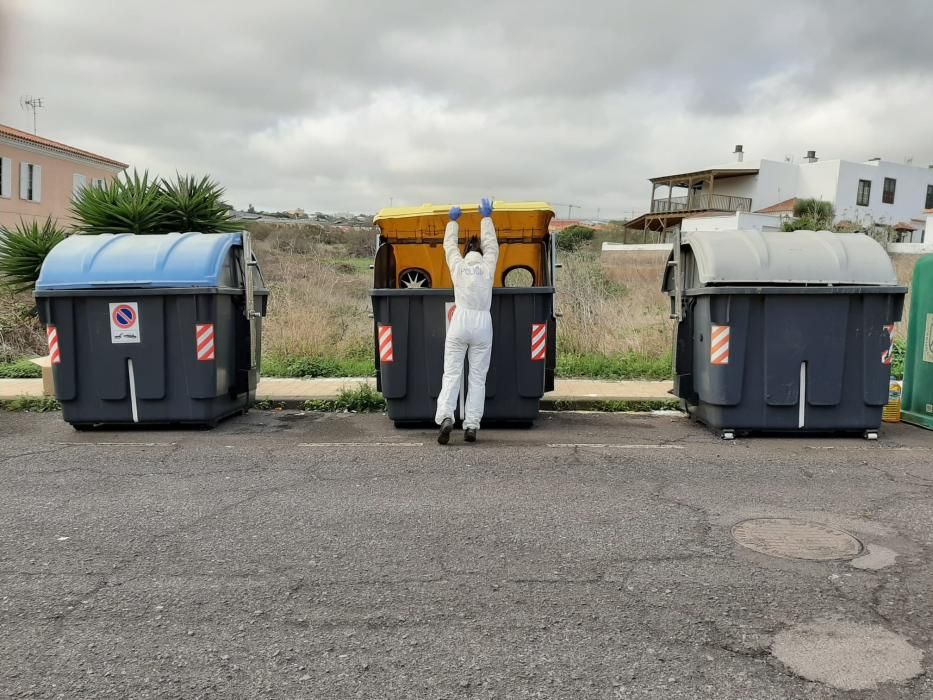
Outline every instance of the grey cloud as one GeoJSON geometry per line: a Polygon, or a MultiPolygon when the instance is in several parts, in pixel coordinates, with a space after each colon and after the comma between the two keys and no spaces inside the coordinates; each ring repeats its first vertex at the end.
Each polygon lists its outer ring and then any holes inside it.
{"type": "Polygon", "coordinates": [[[771,158],[813,148],[861,158],[853,149],[869,149],[842,132],[869,136],[895,150],[933,160],[933,140],[924,121],[905,118],[904,110],[930,113],[931,59],[926,34],[932,18],[929,2],[791,2],[767,6],[728,0],[700,5],[662,1],[645,4],[605,1],[509,3],[482,0],[466,5],[419,0],[243,3],[167,0],[159,3],[35,0],[0,0],[0,32],[16,39],[0,43],[0,121],[22,126],[18,94],[41,93],[49,106],[40,118],[45,134],[165,172],[178,169],[213,173],[239,205],[373,210],[387,202],[457,199],[494,190],[497,195],[571,201],[618,215],[645,205],[648,176],[724,161],[736,141],[771,158]],[[864,109],[865,90],[900,103],[864,109]],[[829,122],[848,111],[847,130],[829,122]]]}

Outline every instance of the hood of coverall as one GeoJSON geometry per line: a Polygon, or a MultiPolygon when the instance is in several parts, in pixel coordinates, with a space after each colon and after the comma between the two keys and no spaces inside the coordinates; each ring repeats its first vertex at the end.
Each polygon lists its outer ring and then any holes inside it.
{"type": "Polygon", "coordinates": [[[470,251],[464,258],[464,262],[468,265],[475,265],[480,264],[484,261],[482,255],[478,252],[474,251],[470,251]]]}

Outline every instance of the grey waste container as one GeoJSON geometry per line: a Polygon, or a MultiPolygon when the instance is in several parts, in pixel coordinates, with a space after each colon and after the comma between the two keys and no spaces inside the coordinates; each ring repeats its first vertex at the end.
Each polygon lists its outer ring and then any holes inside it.
{"type": "Polygon", "coordinates": [[[254,399],[261,348],[261,318],[265,313],[268,293],[245,234],[172,233],[163,235],[78,235],[69,237],[50,252],[42,268],[35,292],[41,323],[46,324],[56,395],[62,406],[64,419],[79,429],[96,425],[169,424],[213,425],[226,416],[246,411],[254,399]],[[252,303],[247,302],[247,290],[252,291],[252,303]]]}
{"type": "Polygon", "coordinates": [[[719,231],[684,234],[671,256],[662,286],[672,299],[672,317],[677,319],[675,354],[675,393],[692,416],[730,438],[738,431],[813,432],[859,431],[876,438],[883,407],[887,401],[893,326],[901,317],[906,289],[898,285],[890,259],[879,244],[865,235],[804,231],[793,232],[719,231]]]}

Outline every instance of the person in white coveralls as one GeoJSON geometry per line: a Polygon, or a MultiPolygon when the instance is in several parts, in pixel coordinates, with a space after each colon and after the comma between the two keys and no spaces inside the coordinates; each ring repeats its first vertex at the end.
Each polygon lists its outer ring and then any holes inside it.
{"type": "Polygon", "coordinates": [[[454,287],[455,306],[446,337],[442,386],[437,402],[436,422],[440,427],[438,442],[445,445],[449,442],[466,357],[469,361],[468,387],[463,418],[464,438],[466,442],[475,442],[484,409],[486,375],[490,364],[493,334],[490,310],[493,285],[499,252],[495,228],[492,221],[493,201],[484,198],[480,204],[481,224],[480,251],[470,250],[465,257],[461,255],[458,243],[460,208],[455,206],[450,211],[443,244],[454,287]]]}

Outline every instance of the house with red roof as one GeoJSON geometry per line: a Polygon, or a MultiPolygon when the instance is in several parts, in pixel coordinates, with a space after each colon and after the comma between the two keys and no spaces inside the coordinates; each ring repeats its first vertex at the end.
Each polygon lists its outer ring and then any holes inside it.
{"type": "Polygon", "coordinates": [[[70,206],[74,195],[84,187],[97,186],[110,180],[128,167],[125,163],[62,143],[41,137],[4,125],[0,123],[0,226],[11,227],[21,221],[43,221],[50,216],[65,225],[70,223],[70,206]]]}

